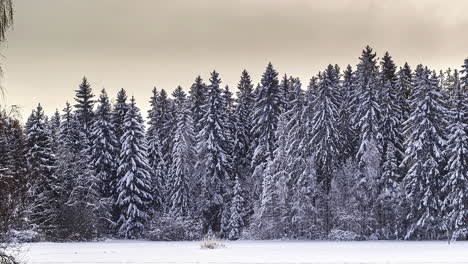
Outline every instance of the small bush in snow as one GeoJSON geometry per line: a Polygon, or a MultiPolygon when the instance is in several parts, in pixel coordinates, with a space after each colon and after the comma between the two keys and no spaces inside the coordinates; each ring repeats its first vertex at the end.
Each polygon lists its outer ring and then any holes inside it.
{"type": "Polygon", "coordinates": [[[224,248],[225,246],[222,242],[218,241],[214,236],[207,236],[201,241],[201,245],[200,245],[202,249],[209,249],[224,248]]]}
{"type": "Polygon", "coordinates": [[[332,230],[328,236],[328,239],[332,240],[341,241],[349,241],[360,240],[360,236],[354,232],[334,229],[335,230],[332,230]]]}

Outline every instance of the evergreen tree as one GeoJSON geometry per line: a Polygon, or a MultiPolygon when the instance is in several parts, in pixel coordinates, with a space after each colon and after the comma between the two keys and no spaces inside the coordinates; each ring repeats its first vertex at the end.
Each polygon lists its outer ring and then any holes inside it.
{"type": "Polygon", "coordinates": [[[197,169],[197,174],[200,179],[202,186],[200,201],[201,202],[199,206],[204,220],[204,232],[212,231],[217,232],[221,232],[221,220],[223,213],[226,208],[225,203],[228,182],[231,170],[227,150],[228,152],[229,143],[226,135],[225,112],[226,112],[222,96],[222,91],[219,86],[221,81],[217,72],[213,71],[211,74],[208,98],[207,102],[204,106],[204,115],[201,121],[203,128],[197,136],[197,152],[198,156],[197,169]]]}
{"type": "Polygon", "coordinates": [[[243,217],[244,201],[242,194],[243,193],[241,187],[238,177],[236,177],[233,194],[233,198],[231,204],[230,212],[229,229],[229,234],[228,236],[230,240],[235,240],[239,239],[244,225],[243,217]]]}
{"type": "Polygon", "coordinates": [[[396,68],[391,57],[387,52],[382,59],[381,66],[382,70],[379,77],[380,89],[381,120],[380,129],[382,136],[382,155],[381,159],[382,165],[382,173],[380,179],[377,181],[378,189],[376,208],[380,235],[385,239],[394,238],[397,231],[396,217],[399,211],[397,211],[399,200],[400,190],[399,182],[402,178],[399,167],[403,157],[403,139],[402,126],[403,116],[400,93],[398,86],[398,79],[396,75],[396,68]]]}
{"type": "Polygon", "coordinates": [[[111,121],[111,107],[108,96],[105,90],[103,89],[98,101],[99,104],[96,110],[95,117],[95,121],[93,125],[91,133],[92,137],[91,162],[95,173],[101,184],[99,190],[103,197],[109,198],[115,195],[116,186],[114,185],[116,182],[116,174],[115,170],[116,166],[115,156],[117,141],[115,137],[114,130],[111,121]]]}
{"type": "Polygon", "coordinates": [[[175,99],[177,112],[177,123],[174,138],[174,145],[172,150],[173,162],[169,170],[169,178],[171,182],[170,195],[170,215],[177,217],[185,217],[190,216],[194,207],[192,199],[193,198],[190,186],[193,186],[195,182],[192,176],[194,172],[195,152],[195,137],[191,114],[187,104],[185,92],[180,87],[174,91],[173,95],[175,99]]]}
{"type": "Polygon", "coordinates": [[[332,65],[329,65],[327,69],[321,74],[316,97],[314,103],[315,106],[312,127],[312,133],[311,144],[315,146],[313,155],[318,183],[320,184],[323,190],[323,204],[325,224],[325,232],[328,233],[331,229],[331,213],[329,201],[331,199],[328,196],[330,192],[333,173],[340,161],[336,158],[340,155],[339,150],[342,149],[341,144],[341,139],[338,131],[339,115],[339,92],[336,81],[337,75],[332,65]]]}
{"type": "MultiPolygon", "coordinates": [[[[468,187],[468,135],[467,137],[468,126],[466,121],[468,117],[468,92],[458,83],[454,90],[451,100],[451,108],[449,114],[449,118],[450,124],[448,128],[448,139],[446,148],[444,154],[448,161],[445,169],[447,173],[444,178],[442,191],[446,193],[443,206],[446,217],[446,227],[449,233],[449,239],[454,240],[464,235],[468,234],[468,195],[467,191],[468,187]]],[[[464,69],[465,76],[463,77],[465,81],[468,76],[468,58],[465,62],[464,69]]]]}
{"type": "Polygon", "coordinates": [[[343,160],[352,156],[356,155],[356,146],[358,139],[358,134],[353,123],[352,118],[354,112],[356,107],[353,103],[356,95],[355,90],[355,78],[354,73],[351,66],[349,64],[343,74],[343,80],[340,92],[341,101],[339,105],[339,114],[340,118],[339,125],[339,132],[342,136],[343,140],[342,149],[340,152],[343,160]]]}
{"type": "Polygon", "coordinates": [[[403,115],[404,120],[405,120],[409,117],[410,111],[409,101],[412,93],[413,89],[412,71],[408,63],[405,63],[403,67],[399,69],[398,76],[398,84],[401,95],[400,94],[401,102],[401,108],[403,115]]]}
{"type": "Polygon", "coordinates": [[[147,157],[147,150],[142,117],[135,103],[135,99],[132,97],[128,110],[125,116],[124,133],[121,139],[122,149],[120,155],[120,165],[117,171],[119,179],[117,187],[118,195],[116,203],[120,210],[121,214],[117,222],[118,232],[120,236],[133,239],[141,237],[148,217],[147,209],[152,198],[150,192],[151,192],[149,168],[147,157]]]}
{"type": "Polygon", "coordinates": [[[204,114],[203,106],[206,102],[208,93],[207,87],[203,82],[202,78],[198,75],[191,87],[189,93],[190,108],[194,125],[195,131],[197,134],[202,128],[201,119],[203,118],[204,114]]]}
{"type": "Polygon", "coordinates": [[[276,147],[276,141],[275,134],[279,117],[282,110],[282,104],[281,91],[278,85],[278,73],[274,70],[273,65],[269,63],[264,74],[262,75],[261,84],[258,90],[255,103],[254,105],[252,134],[254,138],[254,150],[251,165],[253,172],[252,178],[253,178],[254,197],[258,198],[261,193],[261,185],[268,160],[273,160],[273,153],[276,147]]]}
{"type": "Polygon", "coordinates": [[[147,131],[148,151],[148,159],[150,170],[152,186],[153,204],[152,206],[154,211],[159,211],[163,210],[165,190],[164,188],[166,175],[165,176],[167,165],[165,162],[163,153],[162,152],[162,144],[159,132],[160,120],[159,121],[160,114],[159,105],[159,94],[155,86],[152,91],[153,94],[150,100],[150,104],[151,108],[148,112],[148,122],[149,126],[147,131]]]}
{"type": "Polygon", "coordinates": [[[411,224],[405,238],[415,237],[420,238],[429,238],[434,239],[439,237],[440,225],[440,212],[442,204],[441,183],[442,171],[442,150],[445,139],[444,130],[446,125],[445,118],[446,111],[443,106],[444,104],[442,95],[439,91],[437,78],[434,76],[430,76],[431,71],[419,64],[416,70],[414,81],[414,90],[411,100],[412,109],[410,117],[405,123],[406,129],[409,136],[407,141],[406,154],[403,164],[410,166],[405,178],[405,186],[408,200],[410,201],[410,212],[409,217],[411,224]]]}
{"type": "MultiPolygon", "coordinates": [[[[92,127],[94,113],[93,112],[94,103],[92,91],[90,85],[85,77],[83,77],[82,82],[79,87],[76,91],[76,95],[75,99],[76,103],[75,106],[77,119],[81,125],[81,129],[85,136],[85,139],[90,141],[90,137],[91,125],[92,127]]],[[[90,142],[85,143],[90,144],[90,142]]]]}
{"type": "Polygon", "coordinates": [[[381,111],[378,99],[379,94],[377,82],[377,77],[378,71],[375,58],[376,56],[371,47],[367,46],[360,57],[360,62],[357,67],[356,78],[356,90],[360,95],[358,99],[358,103],[354,120],[358,125],[360,136],[360,144],[357,155],[360,165],[363,166],[372,165],[364,160],[365,155],[371,150],[376,147],[379,149],[379,155],[381,151],[379,145],[381,138],[379,123],[381,116],[381,111]]]}
{"type": "Polygon", "coordinates": [[[120,139],[124,133],[123,129],[124,125],[124,121],[126,113],[128,110],[127,98],[126,91],[122,88],[117,94],[116,102],[115,102],[113,111],[111,116],[112,124],[113,127],[115,132],[115,137],[118,142],[116,147],[117,153],[117,160],[120,152],[120,139]]]}
{"type": "Polygon", "coordinates": [[[45,124],[45,116],[40,103],[30,117],[28,130],[26,132],[26,137],[28,149],[27,158],[28,169],[30,176],[31,186],[29,190],[30,210],[29,218],[31,222],[38,231],[49,238],[53,238],[58,224],[58,190],[57,181],[55,173],[56,160],[51,148],[51,140],[45,124]]]}

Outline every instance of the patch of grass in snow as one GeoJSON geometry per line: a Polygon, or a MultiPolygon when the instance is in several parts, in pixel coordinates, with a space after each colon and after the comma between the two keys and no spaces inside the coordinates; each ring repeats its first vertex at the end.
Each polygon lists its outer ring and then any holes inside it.
{"type": "Polygon", "coordinates": [[[200,245],[201,249],[211,249],[224,248],[225,246],[223,243],[216,239],[216,237],[212,236],[208,236],[204,238],[203,239],[200,245]]]}

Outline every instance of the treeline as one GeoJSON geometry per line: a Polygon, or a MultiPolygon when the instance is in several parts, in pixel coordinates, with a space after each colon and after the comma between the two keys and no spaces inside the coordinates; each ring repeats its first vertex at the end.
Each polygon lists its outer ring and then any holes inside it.
{"type": "Polygon", "coordinates": [[[303,86],[300,79],[288,76],[280,77],[272,64],[268,65],[256,88],[247,71],[243,71],[234,96],[226,85],[223,89],[220,75],[214,70],[206,82],[197,77],[187,94],[179,85],[170,98],[166,91],[154,88],[149,111],[145,122],[133,97],[128,98],[124,89],[120,89],[112,106],[105,90],[95,97],[85,77],[76,92],[75,101],[50,117],[45,115],[41,105],[32,111],[24,127],[14,118],[2,113],[0,120],[0,209],[1,233],[9,229],[34,231],[44,240],[89,240],[101,237],[144,238],[159,240],[197,239],[208,234],[230,239],[247,238],[270,239],[286,238],[303,239],[467,239],[468,231],[468,101],[468,58],[460,70],[433,71],[421,64],[412,70],[407,63],[398,69],[387,52],[380,60],[369,46],[363,50],[355,69],[348,65],[343,71],[338,65],[330,65],[303,86]]]}

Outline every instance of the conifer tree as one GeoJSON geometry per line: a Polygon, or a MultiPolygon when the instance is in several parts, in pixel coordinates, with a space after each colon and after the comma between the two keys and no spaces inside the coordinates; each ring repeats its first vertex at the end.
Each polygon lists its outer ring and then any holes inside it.
{"type": "Polygon", "coordinates": [[[231,240],[236,240],[240,238],[241,233],[244,226],[243,215],[244,204],[244,200],[242,196],[242,191],[240,182],[237,176],[236,177],[233,194],[233,198],[231,203],[230,214],[229,226],[229,230],[228,238],[231,240]]]}
{"type": "Polygon", "coordinates": [[[171,185],[170,192],[170,215],[177,217],[185,217],[190,216],[194,208],[191,187],[195,182],[193,178],[195,157],[195,136],[190,109],[186,106],[188,106],[185,92],[180,87],[174,91],[173,95],[175,99],[177,112],[177,123],[174,138],[174,145],[172,151],[173,161],[169,170],[169,177],[171,185]]]}
{"type": "Polygon", "coordinates": [[[410,213],[407,218],[410,219],[411,225],[406,235],[406,238],[416,237],[419,238],[429,238],[434,239],[439,237],[440,233],[440,213],[442,205],[442,195],[440,191],[441,187],[443,158],[442,154],[443,146],[445,139],[444,130],[446,126],[445,117],[446,111],[444,107],[443,97],[438,88],[438,81],[435,75],[431,76],[431,71],[419,64],[416,70],[414,81],[414,91],[411,98],[412,111],[410,117],[405,123],[407,133],[409,137],[407,141],[406,154],[403,164],[408,165],[409,169],[405,177],[405,186],[408,200],[410,201],[410,213]]]}
{"type": "Polygon", "coordinates": [[[151,108],[148,112],[148,123],[149,125],[146,136],[148,143],[148,161],[150,168],[152,186],[153,204],[152,206],[154,211],[163,211],[163,208],[165,196],[165,184],[167,164],[165,162],[162,147],[162,143],[159,131],[160,122],[159,117],[160,117],[159,102],[159,93],[155,86],[152,91],[152,96],[150,100],[150,104],[151,108]]]}
{"type": "MultiPolygon", "coordinates": [[[[467,191],[468,185],[468,135],[467,137],[468,126],[466,121],[468,118],[468,91],[458,83],[451,98],[451,108],[449,112],[449,116],[448,139],[444,154],[448,161],[445,169],[447,173],[444,178],[442,191],[446,193],[443,206],[446,217],[446,227],[449,233],[449,239],[454,240],[464,235],[468,234],[468,195],[467,191]]],[[[466,80],[468,76],[468,58],[465,62],[462,80],[465,81],[463,85],[467,85],[466,80]]]]}
{"type": "Polygon", "coordinates": [[[29,126],[26,132],[26,137],[28,149],[27,156],[27,161],[31,184],[29,189],[30,211],[29,219],[39,232],[49,238],[54,237],[56,228],[58,224],[58,211],[59,205],[57,180],[55,172],[56,162],[55,156],[51,148],[51,140],[45,124],[45,116],[41,105],[39,104],[32,114],[29,120],[29,126]]]}
{"type": "Polygon", "coordinates": [[[208,98],[204,108],[204,115],[201,121],[202,129],[197,136],[197,153],[198,157],[197,168],[197,173],[202,185],[200,200],[201,204],[199,206],[204,219],[205,233],[209,231],[216,232],[221,232],[221,220],[224,210],[228,209],[225,204],[227,191],[227,187],[231,171],[228,154],[229,141],[226,135],[225,112],[222,91],[219,85],[221,81],[217,72],[213,71],[211,74],[208,98]]]}
{"type": "Polygon", "coordinates": [[[380,89],[381,120],[380,129],[382,136],[382,155],[381,159],[382,165],[382,173],[379,180],[377,181],[378,189],[376,209],[380,235],[387,239],[395,237],[397,224],[396,217],[399,211],[397,211],[401,192],[399,182],[402,178],[399,167],[403,157],[403,137],[402,128],[403,114],[401,102],[401,94],[398,87],[398,79],[396,75],[396,68],[391,57],[387,52],[382,59],[381,64],[381,70],[379,78],[380,89]]]}
{"type": "Polygon", "coordinates": [[[273,153],[276,147],[276,141],[275,134],[280,113],[281,113],[283,101],[281,97],[281,91],[278,84],[278,74],[271,63],[269,63],[264,74],[262,75],[261,84],[258,90],[255,103],[254,105],[252,134],[254,137],[254,149],[251,166],[253,171],[253,175],[254,197],[260,197],[264,172],[268,161],[273,159],[273,153]]]}
{"type": "Polygon", "coordinates": [[[95,173],[101,184],[99,190],[103,197],[109,198],[115,195],[116,186],[114,185],[116,182],[116,164],[115,156],[117,141],[115,137],[114,130],[111,121],[111,107],[108,96],[105,90],[103,89],[98,101],[99,105],[97,107],[95,115],[95,121],[93,125],[91,133],[93,142],[91,150],[91,163],[95,173]]]}
{"type": "Polygon", "coordinates": [[[192,85],[189,92],[190,110],[191,110],[195,131],[198,134],[201,129],[202,129],[201,120],[204,114],[203,106],[206,102],[208,93],[207,87],[203,80],[200,76],[197,76],[194,83],[192,85]]]}
{"type": "Polygon", "coordinates": [[[84,134],[87,141],[86,144],[90,144],[90,134],[91,128],[93,121],[94,112],[93,111],[94,103],[92,91],[89,83],[85,77],[83,77],[82,82],[79,87],[76,91],[76,95],[75,99],[76,103],[75,105],[76,115],[78,120],[81,125],[81,130],[84,134]]]}
{"type": "Polygon", "coordinates": [[[135,103],[135,99],[132,97],[128,110],[125,116],[124,133],[121,139],[122,149],[120,155],[120,165],[117,171],[119,180],[117,186],[118,195],[116,204],[120,210],[120,216],[117,222],[118,234],[123,237],[132,239],[141,237],[143,233],[148,216],[147,210],[152,198],[150,192],[151,192],[149,168],[147,157],[147,149],[144,131],[143,121],[138,108],[135,103]]]}

